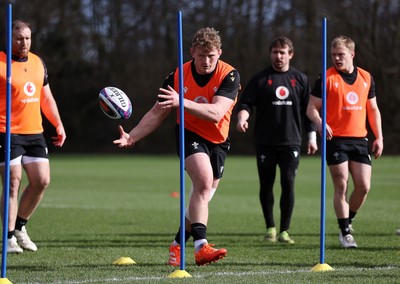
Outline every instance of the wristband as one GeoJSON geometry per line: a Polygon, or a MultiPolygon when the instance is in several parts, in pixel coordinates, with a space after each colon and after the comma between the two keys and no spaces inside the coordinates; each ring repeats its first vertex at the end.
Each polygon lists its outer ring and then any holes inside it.
{"type": "Polygon", "coordinates": [[[308,133],[308,136],[309,142],[314,143],[318,142],[317,141],[317,139],[316,132],[314,131],[312,131],[308,133]]]}

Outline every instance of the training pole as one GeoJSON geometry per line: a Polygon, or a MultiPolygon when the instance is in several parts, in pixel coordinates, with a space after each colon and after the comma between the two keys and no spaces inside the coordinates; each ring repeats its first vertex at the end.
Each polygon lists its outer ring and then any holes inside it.
{"type": "Polygon", "coordinates": [[[7,250],[8,228],[9,205],[10,165],[10,145],[11,113],[11,73],[12,35],[12,5],[8,3],[6,11],[6,76],[7,80],[6,85],[6,124],[5,147],[5,169],[3,190],[4,198],[3,226],[2,243],[2,253],[1,276],[0,283],[11,283],[6,277],[7,250]]]}
{"type": "Polygon", "coordinates": [[[192,277],[185,270],[185,202],[185,149],[184,126],[184,91],[183,68],[183,51],[182,28],[182,12],[178,10],[177,15],[177,27],[178,49],[178,64],[179,92],[179,136],[180,176],[180,249],[181,253],[180,258],[180,270],[177,270],[173,273],[168,276],[170,278],[175,278],[192,277]]]}
{"type": "Polygon", "coordinates": [[[326,76],[327,60],[326,56],[327,52],[327,21],[325,17],[322,22],[322,72],[321,76],[322,82],[322,99],[321,116],[322,120],[321,141],[321,197],[320,228],[320,262],[311,271],[325,271],[334,270],[327,264],[325,264],[325,225],[326,197],[326,76]]]}

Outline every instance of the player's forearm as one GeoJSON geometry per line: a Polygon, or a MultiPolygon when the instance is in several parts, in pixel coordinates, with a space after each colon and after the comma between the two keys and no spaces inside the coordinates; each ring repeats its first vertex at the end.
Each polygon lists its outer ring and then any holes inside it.
{"type": "Polygon", "coordinates": [[[227,112],[230,110],[234,103],[232,99],[226,97],[218,96],[214,96],[213,101],[209,103],[199,103],[189,100],[185,99],[184,104],[185,110],[190,113],[201,119],[215,123],[220,122],[227,112]]]}
{"type": "Polygon", "coordinates": [[[368,114],[368,120],[372,131],[375,137],[375,139],[382,139],[383,141],[383,134],[382,130],[381,117],[379,109],[375,108],[377,109],[370,110],[368,114]]]}
{"type": "Polygon", "coordinates": [[[201,119],[215,123],[217,123],[221,120],[225,113],[224,113],[214,104],[203,104],[194,102],[190,100],[185,100],[185,110],[197,117],[201,119]]]}
{"type": "Polygon", "coordinates": [[[48,120],[55,128],[59,127],[63,125],[55,100],[51,98],[49,99],[50,98],[46,99],[42,105],[41,109],[44,115],[48,120]]]}
{"type": "Polygon", "coordinates": [[[241,121],[244,122],[248,120],[250,116],[249,112],[246,110],[242,110],[238,112],[238,121],[241,122],[241,121]]]}
{"type": "Polygon", "coordinates": [[[309,106],[307,109],[307,116],[312,122],[316,124],[318,129],[319,129],[322,123],[322,119],[320,115],[318,110],[314,107],[313,106],[309,106]]]}
{"type": "Polygon", "coordinates": [[[149,135],[157,129],[162,123],[165,119],[169,113],[169,111],[162,111],[156,106],[149,111],[149,112],[145,114],[137,126],[132,129],[129,133],[130,137],[133,139],[134,143],[135,143],[141,140],[149,135]]]}

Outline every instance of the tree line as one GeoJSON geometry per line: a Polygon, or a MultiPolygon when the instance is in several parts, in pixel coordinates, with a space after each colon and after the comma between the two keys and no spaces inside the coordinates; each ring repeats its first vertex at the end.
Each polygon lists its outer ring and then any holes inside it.
{"type": "MultiPolygon", "coordinates": [[[[326,17],[328,25],[328,42],[340,33],[349,36],[357,42],[355,64],[370,71],[376,82],[377,98],[382,114],[385,148],[385,154],[399,154],[397,145],[400,140],[400,80],[399,57],[400,49],[400,5],[398,0],[345,0],[335,1],[307,0],[155,0],[151,1],[131,0],[55,0],[49,1],[29,0],[1,1],[0,9],[4,16],[0,17],[1,30],[0,47],[5,49],[5,12],[7,2],[13,5],[13,18],[27,20],[32,26],[32,50],[43,58],[48,68],[50,84],[59,106],[68,136],[65,146],[59,151],[66,152],[87,153],[122,152],[111,143],[118,135],[117,127],[120,123],[126,130],[136,125],[145,112],[155,103],[157,92],[165,77],[177,64],[177,33],[176,12],[182,10],[184,59],[189,60],[189,49],[192,36],[197,29],[207,26],[217,28],[222,38],[222,59],[235,66],[240,73],[243,87],[252,75],[269,63],[268,45],[271,40],[277,36],[284,35],[292,39],[295,45],[295,55],[292,61],[293,66],[303,71],[309,76],[311,85],[321,72],[322,42],[321,20],[326,17]],[[125,91],[132,101],[134,114],[128,121],[115,121],[108,118],[102,113],[98,105],[98,93],[104,86],[115,86],[125,91]]],[[[131,150],[121,150],[142,153],[175,153],[175,140],[172,130],[175,117],[171,115],[163,126],[131,150]]],[[[253,153],[252,134],[239,134],[231,127],[232,153],[245,154],[253,153]]],[[[53,130],[47,126],[45,135],[50,138],[53,130]]],[[[236,117],[232,116],[232,126],[236,125],[236,117]]]]}

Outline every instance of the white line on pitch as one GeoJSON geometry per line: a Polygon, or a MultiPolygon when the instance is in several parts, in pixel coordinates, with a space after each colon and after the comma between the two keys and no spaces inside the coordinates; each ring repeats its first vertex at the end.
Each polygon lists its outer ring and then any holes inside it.
{"type": "MultiPolygon", "coordinates": [[[[257,272],[253,271],[243,272],[226,272],[204,273],[198,274],[191,277],[199,279],[206,277],[215,276],[239,276],[237,277],[246,276],[259,276],[279,274],[311,273],[311,270],[288,270],[286,271],[261,271],[257,272]]],[[[96,279],[77,281],[64,281],[60,280],[55,282],[50,282],[53,284],[78,284],[93,283],[106,282],[108,283],[125,281],[158,281],[165,280],[167,276],[163,277],[161,276],[159,277],[135,277],[113,278],[96,279]]],[[[334,269],[334,271],[362,271],[385,270],[392,270],[400,268],[396,266],[388,266],[386,267],[362,268],[344,268],[334,269]]],[[[49,282],[26,282],[21,284],[45,284],[49,282]]]]}

